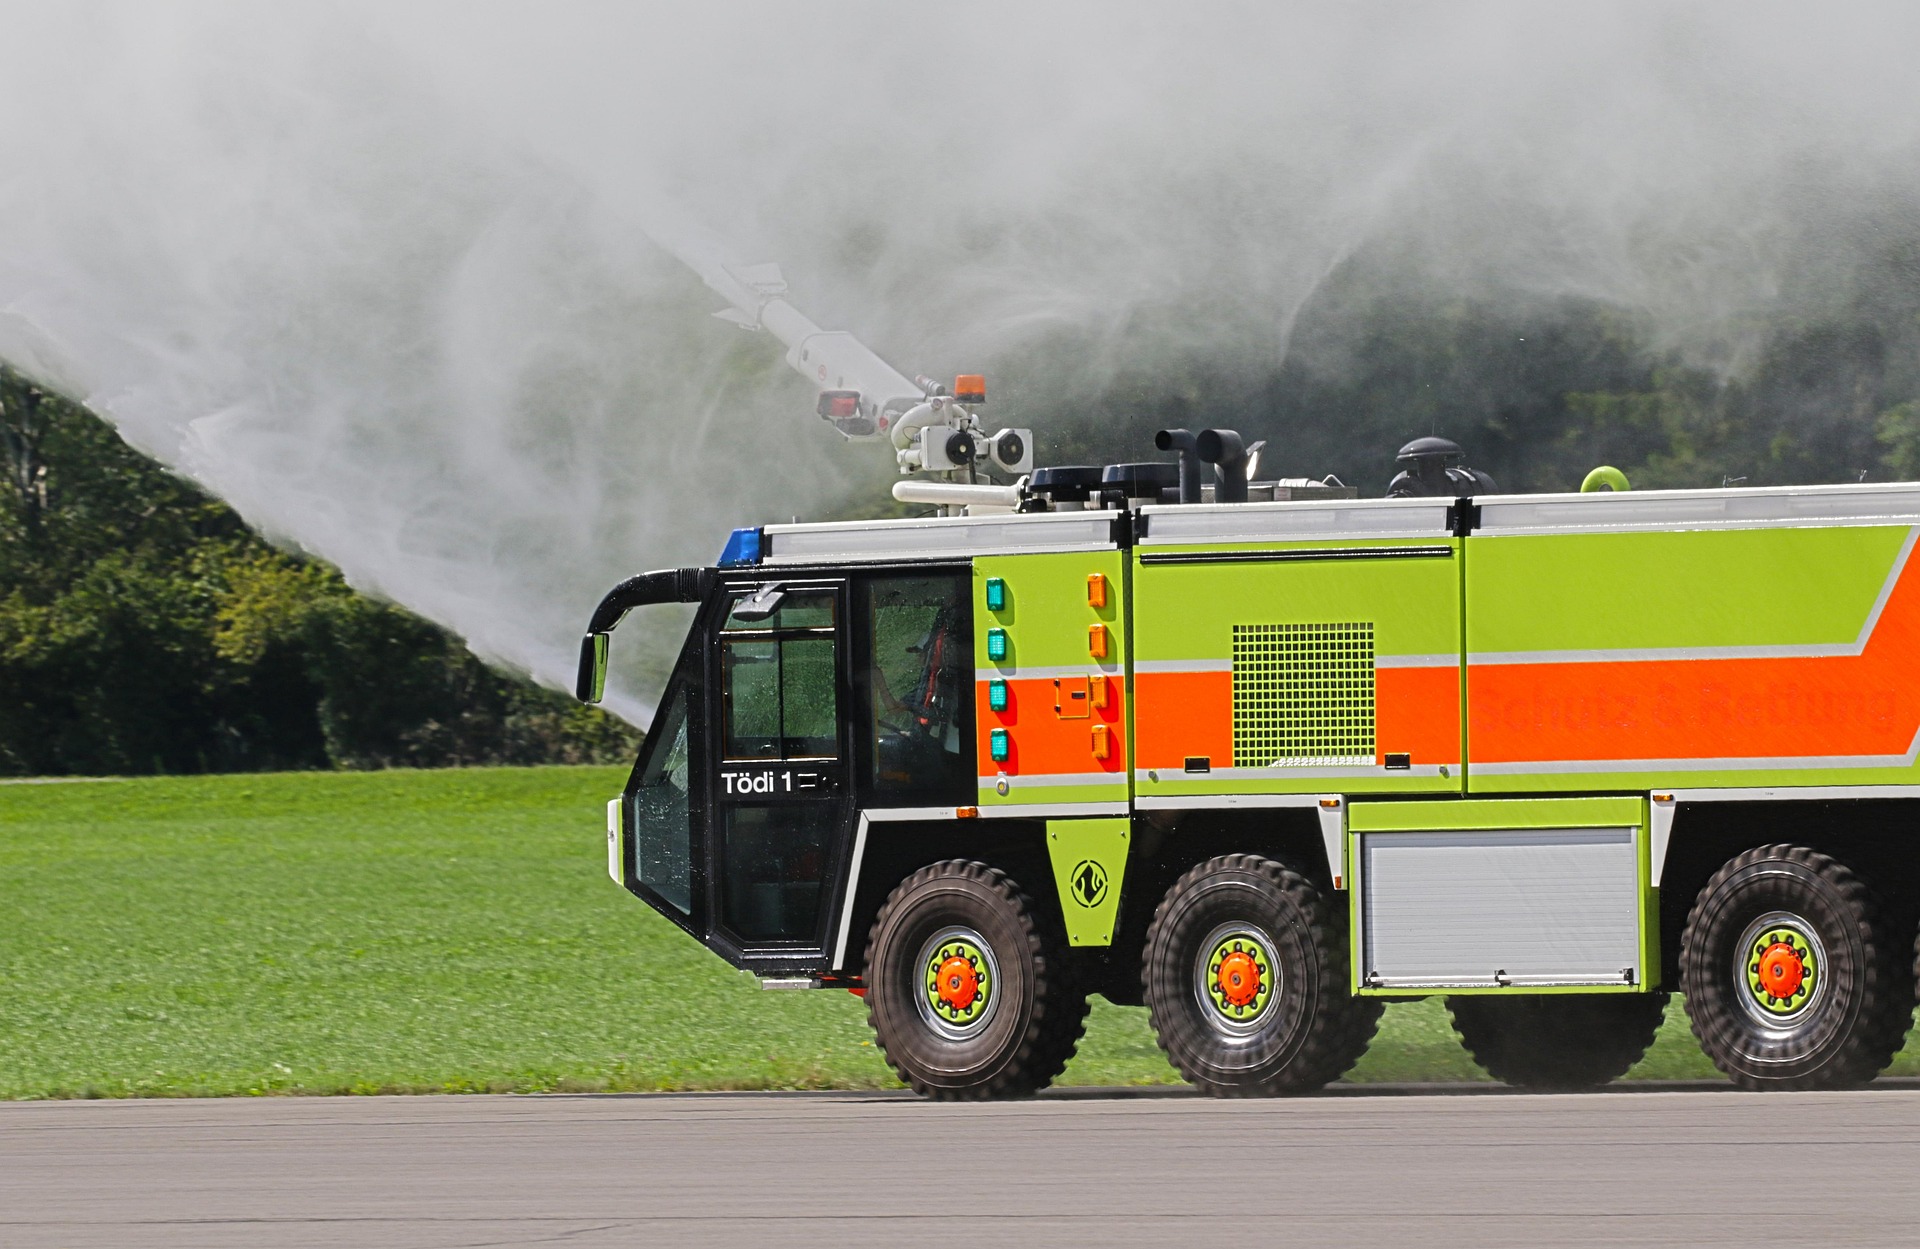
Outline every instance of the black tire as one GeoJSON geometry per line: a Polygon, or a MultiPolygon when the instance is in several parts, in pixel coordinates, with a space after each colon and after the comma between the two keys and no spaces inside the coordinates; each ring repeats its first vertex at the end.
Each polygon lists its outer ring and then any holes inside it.
{"type": "Polygon", "coordinates": [[[924,1096],[942,1100],[1022,1097],[1043,1087],[1062,1071],[1082,1032],[1087,1001],[1071,984],[1063,957],[1044,934],[1029,900],[1003,872],[980,862],[952,860],[921,869],[892,890],[871,928],[866,976],[869,1017],[882,1051],[903,1082],[924,1096]],[[971,995],[935,998],[933,970],[957,957],[976,968],[971,995]]]}
{"type": "Polygon", "coordinates": [[[1563,1092],[1600,1087],[1625,1074],[1649,1049],[1661,1024],[1669,995],[1663,991],[1646,993],[1561,995],[1533,994],[1510,996],[1454,995],[1447,999],[1448,1009],[1461,1042],[1482,1069],[1502,1083],[1533,1090],[1563,1092]]]}
{"type": "Polygon", "coordinates": [[[1913,977],[1906,963],[1907,941],[1895,936],[1883,910],[1865,883],[1847,866],[1806,847],[1774,845],[1745,851],[1717,871],[1697,896],[1681,939],[1681,987],[1693,1030],[1708,1057],[1739,1087],[1755,1090],[1835,1089],[1863,1085],[1891,1062],[1913,1012],[1913,977]],[[1766,993],[1769,986],[1786,991],[1782,997],[1766,993]]]}
{"type": "Polygon", "coordinates": [[[1345,919],[1306,877],[1272,860],[1252,855],[1229,855],[1198,865],[1173,885],[1158,908],[1148,930],[1143,975],[1146,1000],[1159,1044],[1187,1081],[1215,1096],[1267,1096],[1313,1090],[1342,1075],[1365,1050],[1381,1013],[1381,1004],[1349,994],[1345,919]],[[1228,996],[1229,957],[1242,957],[1253,996],[1237,1006],[1228,996]],[[1244,930],[1243,949],[1234,949],[1235,934],[1244,930]]]}

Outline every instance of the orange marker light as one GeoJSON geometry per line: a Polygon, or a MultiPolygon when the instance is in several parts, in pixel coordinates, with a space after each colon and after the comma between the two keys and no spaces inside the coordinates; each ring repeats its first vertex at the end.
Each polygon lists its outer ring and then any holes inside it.
{"type": "Polygon", "coordinates": [[[1091,747],[1093,757],[1098,760],[1107,760],[1111,754],[1111,732],[1107,725],[1095,725],[1092,730],[1092,742],[1091,747]]]}
{"type": "Polygon", "coordinates": [[[972,404],[983,403],[986,398],[986,387],[984,375],[957,375],[954,385],[954,397],[958,402],[972,404]]]}
{"type": "Polygon", "coordinates": [[[1103,659],[1109,656],[1110,636],[1108,628],[1103,624],[1095,624],[1089,627],[1088,636],[1089,652],[1093,658],[1103,659]]]}
{"type": "Polygon", "coordinates": [[[1108,580],[1102,573],[1092,573],[1087,578],[1087,599],[1089,606],[1097,609],[1106,608],[1108,601],[1108,580]]]}
{"type": "Polygon", "coordinates": [[[1097,675],[1090,678],[1089,686],[1092,709],[1105,709],[1108,705],[1109,694],[1108,689],[1108,678],[1103,675],[1097,675]]]}

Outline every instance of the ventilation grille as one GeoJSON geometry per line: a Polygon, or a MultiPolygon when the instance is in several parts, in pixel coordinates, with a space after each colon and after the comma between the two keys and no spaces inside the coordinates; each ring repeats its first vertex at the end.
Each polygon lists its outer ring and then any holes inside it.
{"type": "Polygon", "coordinates": [[[1369,622],[1234,625],[1232,640],[1232,675],[1235,766],[1373,764],[1375,752],[1375,686],[1373,625],[1369,622]]]}

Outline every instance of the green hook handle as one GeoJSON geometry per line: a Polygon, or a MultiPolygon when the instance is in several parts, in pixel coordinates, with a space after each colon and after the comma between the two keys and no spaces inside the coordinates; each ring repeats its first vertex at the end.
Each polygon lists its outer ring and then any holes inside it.
{"type": "Polygon", "coordinates": [[[1592,470],[1585,478],[1580,487],[1582,493],[1604,490],[1623,492],[1630,489],[1627,477],[1622,471],[1614,467],[1603,465],[1592,470]]]}

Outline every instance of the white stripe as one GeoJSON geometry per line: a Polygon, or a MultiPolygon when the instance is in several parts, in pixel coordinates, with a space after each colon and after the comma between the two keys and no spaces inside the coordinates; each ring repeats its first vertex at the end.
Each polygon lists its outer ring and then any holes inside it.
{"type": "Polygon", "coordinates": [[[976,668],[976,683],[984,683],[993,679],[1047,679],[1095,675],[1119,676],[1121,671],[1117,659],[1098,661],[1089,657],[1087,664],[1063,666],[1020,666],[1005,664],[995,664],[990,668],[982,666],[976,668]]]}
{"type": "Polygon", "coordinates": [[[1847,769],[1889,768],[1911,768],[1920,757],[1920,731],[1904,755],[1755,757],[1680,759],[1572,760],[1495,763],[1474,762],[1470,765],[1475,772],[1484,775],[1536,775],[1566,773],[1598,773],[1736,771],[1773,769],[1802,770],[1824,768],[1847,769]]]}
{"type": "Polygon", "coordinates": [[[1376,669],[1402,669],[1457,668],[1462,660],[1459,653],[1447,653],[1392,655],[1375,655],[1374,665],[1376,669]]]}
{"type": "Polygon", "coordinates": [[[1179,796],[1140,796],[1134,804],[1142,810],[1162,809],[1169,810],[1230,808],[1304,808],[1317,806],[1322,796],[1317,794],[1210,794],[1179,796]]]}
{"type": "Polygon", "coordinates": [[[1231,659],[1207,658],[1203,659],[1160,660],[1137,660],[1133,668],[1136,674],[1230,673],[1232,669],[1231,659]]]}
{"type": "Polygon", "coordinates": [[[1060,818],[1064,817],[1130,815],[1130,805],[1124,801],[1119,802],[1010,804],[993,806],[983,805],[979,808],[980,818],[1060,818]]]}
{"type": "Polygon", "coordinates": [[[842,913],[831,969],[838,970],[844,967],[856,892],[871,818],[868,813],[862,812],[859,818],[855,843],[850,861],[842,913]]]}

